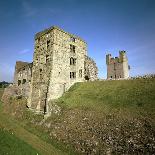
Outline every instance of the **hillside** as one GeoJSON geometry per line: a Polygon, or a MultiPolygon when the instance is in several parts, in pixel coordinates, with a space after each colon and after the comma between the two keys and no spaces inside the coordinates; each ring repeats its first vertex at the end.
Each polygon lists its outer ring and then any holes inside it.
{"type": "Polygon", "coordinates": [[[36,115],[25,109],[25,101],[22,99],[10,99],[10,103],[3,105],[3,112],[13,116],[15,118],[20,122],[22,119],[22,124],[25,129],[41,138],[43,140],[51,144],[57,148],[68,152],[68,154],[151,154],[155,153],[155,78],[148,78],[146,79],[141,79],[113,81],[100,81],[80,83],[75,84],[74,86],[59,99],[51,102],[51,107],[53,112],[50,117],[45,120],[44,121],[42,115],[36,115]]]}
{"type": "MultiPolygon", "coordinates": [[[[25,122],[23,119],[19,120],[18,117],[12,117],[14,116],[21,115],[19,116],[24,116],[23,112],[26,112],[25,115],[29,113],[26,111],[24,103],[25,99],[22,99],[18,101],[10,98],[10,102],[6,104],[9,104],[14,103],[11,105],[5,105],[6,103],[2,105],[1,100],[0,103],[0,153],[1,155],[5,154],[12,155],[25,155],[29,154],[34,155],[52,155],[50,154],[59,155],[64,155],[67,153],[63,152],[62,152],[51,145],[44,141],[39,137],[25,129],[23,125],[22,121],[26,123],[26,119],[25,117],[25,122]],[[14,114],[17,112],[17,115],[14,114]],[[21,105],[18,104],[21,103],[21,105]]],[[[0,89],[0,100],[4,90],[5,89],[0,89]]],[[[27,124],[27,128],[31,128],[28,126],[27,124]]]]}
{"type": "Polygon", "coordinates": [[[135,108],[144,109],[149,111],[154,111],[155,105],[155,78],[151,79],[140,79],[115,81],[98,81],[94,82],[78,83],[76,84],[58,100],[63,103],[63,105],[70,107],[78,107],[89,108],[97,110],[105,111],[105,108],[117,108],[132,108],[132,110],[135,108]]]}

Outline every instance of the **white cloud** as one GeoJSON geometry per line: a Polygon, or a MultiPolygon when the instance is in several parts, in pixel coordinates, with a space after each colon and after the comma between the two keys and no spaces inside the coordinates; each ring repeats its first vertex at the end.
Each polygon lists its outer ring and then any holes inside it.
{"type": "Polygon", "coordinates": [[[25,49],[18,52],[20,54],[25,54],[31,51],[29,49],[25,49]]]}

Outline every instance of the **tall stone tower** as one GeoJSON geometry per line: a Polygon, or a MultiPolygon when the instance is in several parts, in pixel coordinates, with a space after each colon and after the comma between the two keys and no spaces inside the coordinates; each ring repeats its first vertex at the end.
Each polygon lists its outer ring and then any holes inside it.
{"type": "Polygon", "coordinates": [[[35,111],[39,111],[48,112],[48,104],[49,100],[58,98],[76,82],[80,82],[85,81],[84,72],[85,71],[84,67],[85,57],[87,54],[87,46],[85,42],[80,38],[74,35],[68,33],[57,27],[52,27],[40,32],[35,35],[35,49],[33,57],[33,63],[32,74],[31,85],[30,96],[28,100],[28,107],[35,110],[35,111]]]}
{"type": "Polygon", "coordinates": [[[128,60],[126,54],[126,52],[124,51],[119,51],[119,57],[117,57],[113,58],[111,55],[111,54],[106,55],[107,72],[107,79],[117,79],[121,78],[125,79],[129,77],[129,71],[128,60]]]}

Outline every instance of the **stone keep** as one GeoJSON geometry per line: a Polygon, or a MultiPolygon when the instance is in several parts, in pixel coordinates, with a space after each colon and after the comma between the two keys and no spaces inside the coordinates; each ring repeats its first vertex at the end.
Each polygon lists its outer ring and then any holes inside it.
{"type": "Polygon", "coordinates": [[[93,81],[98,79],[97,75],[98,71],[96,64],[87,54],[87,46],[86,42],[79,37],[72,34],[68,33],[57,27],[53,26],[40,32],[35,35],[35,46],[33,58],[33,62],[31,63],[18,61],[16,62],[14,78],[14,85],[18,86],[21,91],[23,96],[25,96],[28,100],[27,106],[35,111],[40,112],[49,113],[49,101],[60,97],[66,91],[76,82],[93,81]]]}
{"type": "Polygon", "coordinates": [[[95,63],[91,58],[87,56],[87,46],[86,42],[79,37],[72,34],[66,32],[59,28],[55,26],[40,32],[35,35],[35,47],[34,51],[32,67],[27,67],[31,64],[23,62],[19,62],[23,65],[17,65],[18,63],[16,63],[14,80],[14,84],[18,85],[23,91],[26,85],[30,82],[30,86],[27,106],[35,111],[47,113],[49,112],[49,101],[60,97],[66,91],[76,82],[93,81],[98,79],[97,76],[98,70],[95,63]],[[25,71],[28,71],[26,75],[25,77],[25,71]]]}
{"type": "Polygon", "coordinates": [[[35,109],[39,111],[42,110],[47,113],[48,109],[48,100],[55,99],[59,97],[72,85],[76,82],[80,82],[84,81],[84,67],[85,55],[87,54],[86,49],[86,43],[79,38],[71,35],[56,27],[51,27],[53,28],[48,29],[36,34],[35,39],[35,48],[33,61],[31,93],[29,101],[29,106],[33,109],[35,109]]]}
{"type": "Polygon", "coordinates": [[[120,79],[120,78],[124,79],[129,78],[129,71],[128,60],[126,54],[126,52],[124,51],[120,51],[119,53],[119,57],[114,57],[116,58],[111,57],[111,54],[106,55],[107,72],[107,79],[120,79]]]}

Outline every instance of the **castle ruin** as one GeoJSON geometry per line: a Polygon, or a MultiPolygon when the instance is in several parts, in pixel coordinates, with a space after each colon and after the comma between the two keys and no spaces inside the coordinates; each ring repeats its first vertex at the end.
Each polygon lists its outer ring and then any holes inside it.
{"type": "Polygon", "coordinates": [[[66,91],[76,82],[93,81],[98,79],[97,75],[98,71],[96,64],[91,58],[87,56],[87,46],[86,42],[79,37],[64,31],[57,27],[53,26],[40,32],[35,35],[35,46],[33,58],[33,62],[31,63],[24,62],[18,61],[16,62],[14,80],[14,84],[18,86],[22,91],[22,92],[28,99],[27,106],[35,111],[47,113],[49,112],[49,101],[60,97],[66,91]]]}
{"type": "Polygon", "coordinates": [[[128,60],[126,54],[126,52],[124,51],[120,51],[119,53],[119,57],[118,57],[113,58],[111,55],[111,54],[106,55],[107,72],[107,79],[125,79],[129,78],[129,70],[130,68],[128,64],[128,60]]]}

